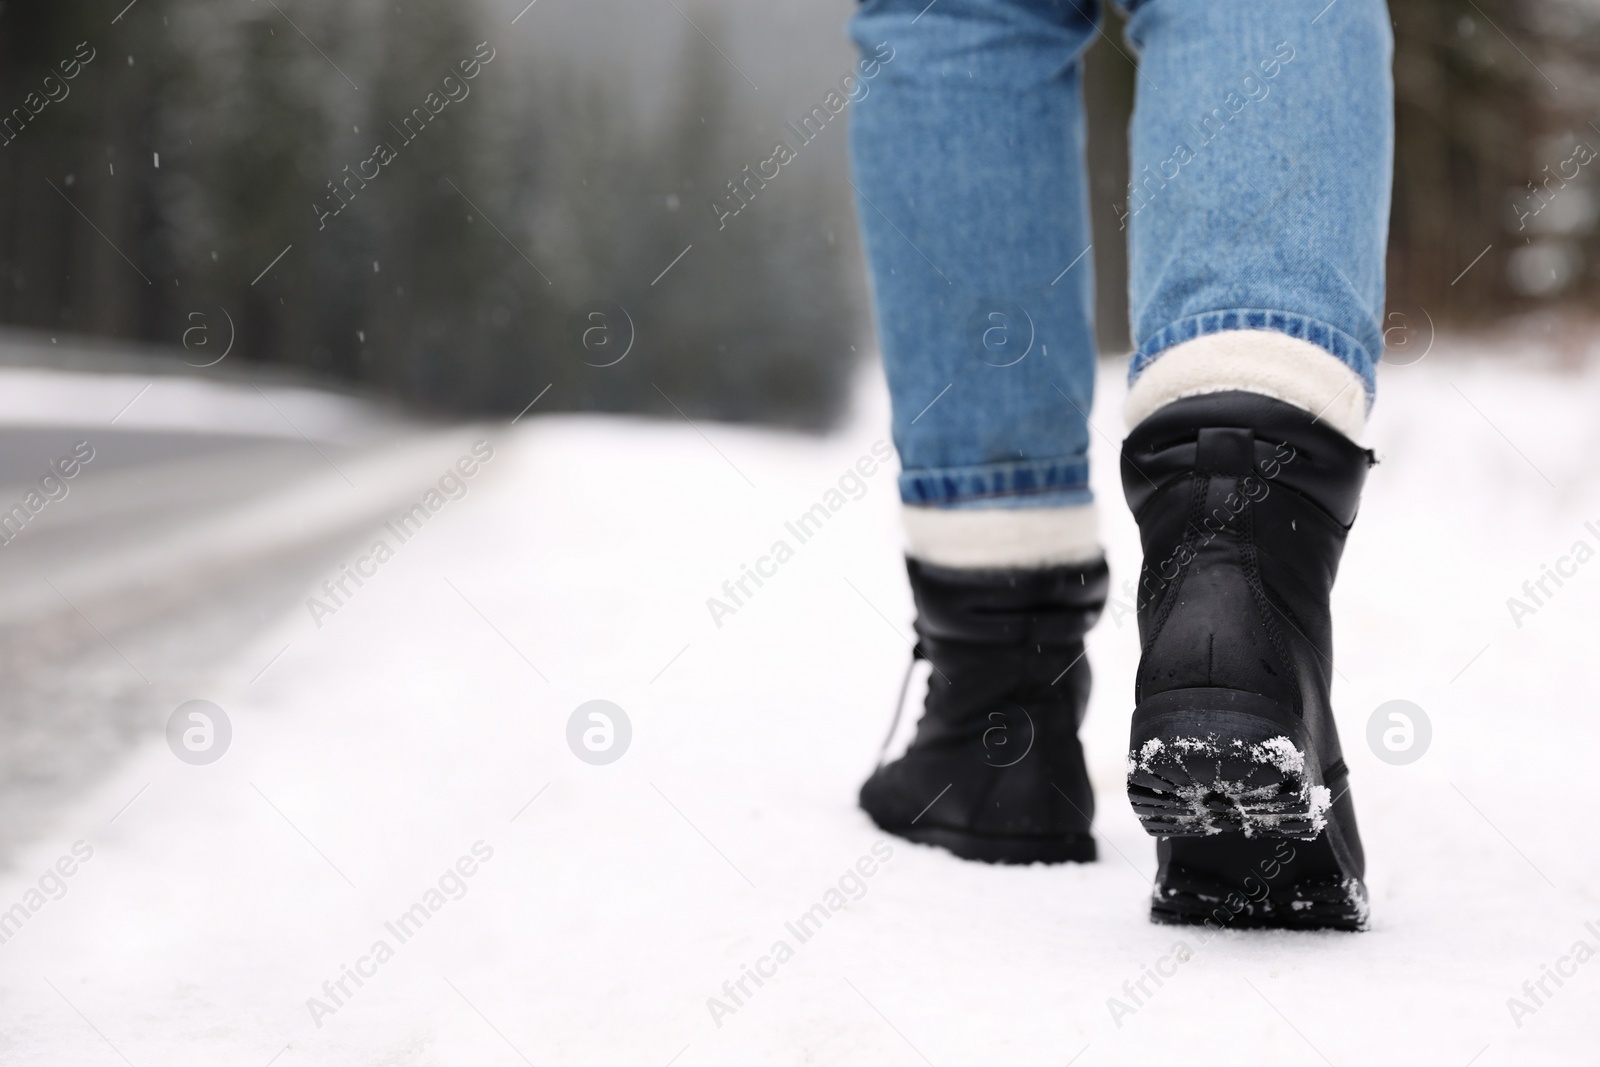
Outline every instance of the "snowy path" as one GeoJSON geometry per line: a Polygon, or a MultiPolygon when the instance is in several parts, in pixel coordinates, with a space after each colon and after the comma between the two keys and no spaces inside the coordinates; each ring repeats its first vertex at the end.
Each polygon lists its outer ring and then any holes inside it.
{"type": "MultiPolygon", "coordinates": [[[[1335,689],[1368,853],[1376,927],[1366,935],[1202,934],[1145,922],[1152,853],[1119,791],[1136,644],[1132,617],[1106,618],[1090,640],[1097,685],[1087,729],[1103,861],[1086,866],[991,869],[895,841],[889,854],[852,801],[885,729],[907,653],[910,609],[897,554],[892,470],[880,470],[803,546],[784,530],[884,436],[876,388],[848,428],[822,442],[749,429],[562,417],[482,430],[495,454],[406,541],[378,529],[394,553],[319,626],[297,608],[197,691],[231,716],[232,748],[210,767],[180,763],[158,735],[67,811],[0,882],[0,908],[40,903],[0,947],[0,1060],[8,1064],[677,1064],[1414,1064],[1592,1063],[1600,965],[1568,957],[1577,940],[1600,950],[1600,858],[1586,811],[1600,730],[1592,709],[1600,562],[1587,560],[1518,629],[1505,603],[1581,539],[1600,548],[1600,368],[1557,375],[1535,359],[1491,364],[1434,357],[1387,372],[1372,438],[1381,453],[1336,599],[1341,674],[1335,689]],[[1363,741],[1368,714],[1395,697],[1421,704],[1434,723],[1432,749],[1409,767],[1380,763],[1363,741]],[[610,766],[580,763],[566,743],[568,716],[597,697],[620,704],[632,722],[632,747],[610,766]],[[704,602],[782,538],[796,550],[736,613],[714,626],[704,602]],[[791,951],[720,1020],[706,1006],[783,941],[791,951]],[[1123,990],[1181,940],[1194,956],[1137,1003],[1123,990]],[[1518,1021],[1506,1004],[1565,956],[1568,975],[1518,1021]],[[803,941],[786,927],[841,886],[853,899],[803,941]],[[1136,1009],[1113,1020],[1108,997],[1136,1009]]],[[[1095,454],[1115,584],[1136,573],[1136,540],[1115,488],[1115,450],[1102,439],[1095,454]]],[[[1121,438],[1120,382],[1106,373],[1094,421],[1111,441],[1121,438]]]]}

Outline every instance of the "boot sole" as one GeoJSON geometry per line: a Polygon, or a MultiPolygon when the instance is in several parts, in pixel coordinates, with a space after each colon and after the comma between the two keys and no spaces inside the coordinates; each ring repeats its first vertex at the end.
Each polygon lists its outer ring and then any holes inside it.
{"type": "Polygon", "coordinates": [[[983,835],[934,826],[894,826],[876,823],[884,831],[913,842],[941,848],[963,859],[988,863],[1025,865],[1033,863],[1056,864],[1068,862],[1094,862],[1097,858],[1096,843],[1091,835],[1079,834],[1036,838],[983,835]]]}
{"type": "Polygon", "coordinates": [[[1153,892],[1150,918],[1155,923],[1171,925],[1202,925],[1215,929],[1366,930],[1370,912],[1365,886],[1360,879],[1346,875],[1330,831],[1311,843],[1244,839],[1239,837],[1168,844],[1168,848],[1182,848],[1186,855],[1170,857],[1153,892]]]}
{"type": "Polygon", "coordinates": [[[1229,833],[1255,837],[1313,840],[1325,827],[1332,798],[1310,753],[1303,722],[1293,711],[1257,694],[1221,689],[1189,689],[1164,692],[1140,704],[1133,717],[1127,776],[1128,797],[1146,832],[1155,837],[1198,837],[1229,833]]]}
{"type": "Polygon", "coordinates": [[[1291,886],[1275,897],[1256,902],[1222,883],[1193,877],[1176,869],[1152,897],[1150,921],[1164,925],[1205,926],[1221,929],[1339,930],[1357,933],[1368,929],[1369,908],[1364,885],[1358,880],[1329,879],[1291,886]]]}

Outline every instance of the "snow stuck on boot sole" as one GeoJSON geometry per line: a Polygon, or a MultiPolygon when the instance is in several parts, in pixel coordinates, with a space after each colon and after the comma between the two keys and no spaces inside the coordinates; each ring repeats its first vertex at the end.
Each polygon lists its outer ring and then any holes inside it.
{"type": "Polygon", "coordinates": [[[1328,787],[1312,784],[1306,774],[1305,754],[1285,735],[1254,743],[1236,739],[1223,741],[1214,736],[1204,737],[1151,738],[1129,755],[1127,778],[1130,801],[1147,832],[1153,836],[1206,836],[1237,831],[1247,836],[1286,837],[1312,841],[1323,829],[1332,800],[1328,787]]]}

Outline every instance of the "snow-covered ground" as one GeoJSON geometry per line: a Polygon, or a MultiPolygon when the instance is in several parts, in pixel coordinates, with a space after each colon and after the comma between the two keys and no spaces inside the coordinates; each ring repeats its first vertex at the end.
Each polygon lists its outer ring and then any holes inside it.
{"type": "MultiPolygon", "coordinates": [[[[380,539],[392,550],[336,600],[308,581],[302,606],[192,685],[231,719],[231,748],[213,765],[182,763],[158,733],[67,809],[0,882],[0,909],[24,905],[0,949],[0,1060],[8,1064],[771,1064],[1545,1064],[1593,1062],[1600,967],[1600,851],[1593,846],[1594,641],[1600,610],[1600,361],[1565,367],[1542,355],[1493,360],[1443,344],[1419,365],[1386,369],[1370,439],[1382,456],[1346,556],[1337,602],[1338,703],[1369,860],[1375,927],[1365,935],[1186,932],[1145,921],[1153,851],[1121,796],[1121,764],[1137,646],[1132,617],[1106,618],[1090,639],[1097,685],[1086,733],[1100,804],[1101,863],[1018,869],[981,866],[880,836],[854,806],[854,791],[872,764],[908,654],[910,607],[899,560],[892,469],[845,483],[846,503],[803,545],[784,529],[885,438],[882,388],[870,377],[848,427],[824,440],[750,429],[591,417],[531,418],[465,435],[493,449],[407,539],[379,527],[345,553],[353,565],[380,539]],[[1380,762],[1364,741],[1369,714],[1390,699],[1414,700],[1432,720],[1432,747],[1405,767],[1380,762]],[[631,721],[632,744],[615,763],[590,766],[568,748],[568,718],[593,699],[614,701],[631,721]],[[705,604],[782,539],[795,550],[719,627],[705,604]],[[1518,620],[1506,603],[1557,563],[1569,573],[1518,620]],[[844,905],[802,939],[790,925],[818,903],[844,905]],[[1170,977],[1131,987],[1159,962],[1170,977]]],[[[1114,479],[1121,373],[1107,368],[1095,409],[1096,454],[1114,584],[1135,575],[1138,546],[1114,479]]],[[[445,474],[444,460],[419,473],[415,501],[445,474]]]]}

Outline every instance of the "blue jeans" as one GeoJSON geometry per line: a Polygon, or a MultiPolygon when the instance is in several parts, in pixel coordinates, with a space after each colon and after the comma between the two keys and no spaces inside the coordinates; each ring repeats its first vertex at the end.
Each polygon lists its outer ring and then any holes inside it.
{"type": "MultiPolygon", "coordinates": [[[[1088,417],[1094,381],[1093,282],[1080,77],[1081,55],[1098,31],[1099,9],[1085,0],[864,0],[849,29],[864,55],[887,56],[867,96],[854,105],[851,134],[854,180],[902,464],[901,497],[907,503],[945,508],[1062,506],[1087,502],[1088,417]]],[[[1128,232],[1134,378],[1174,344],[1226,329],[1278,330],[1323,348],[1362,377],[1370,400],[1382,344],[1383,269],[1392,163],[1391,27],[1381,0],[1131,0],[1128,38],[1138,62],[1137,101],[1131,128],[1132,182],[1117,212],[1128,232]]]]}

